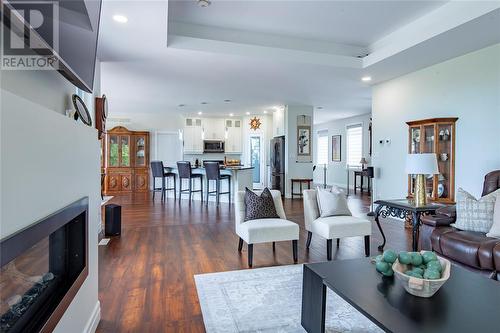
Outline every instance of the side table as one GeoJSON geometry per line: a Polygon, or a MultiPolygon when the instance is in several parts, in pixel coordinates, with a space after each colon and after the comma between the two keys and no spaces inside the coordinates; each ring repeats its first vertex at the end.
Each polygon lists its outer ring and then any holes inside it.
{"type": "Polygon", "coordinates": [[[418,251],[419,228],[421,223],[420,221],[420,217],[425,214],[431,214],[445,205],[430,203],[424,206],[416,206],[413,202],[406,199],[401,199],[399,200],[378,200],[374,202],[378,205],[375,211],[375,220],[383,238],[383,243],[378,246],[378,250],[382,251],[386,243],[386,238],[379,221],[380,215],[384,218],[389,217],[394,217],[404,220],[409,214],[412,218],[412,251],[418,251]]]}

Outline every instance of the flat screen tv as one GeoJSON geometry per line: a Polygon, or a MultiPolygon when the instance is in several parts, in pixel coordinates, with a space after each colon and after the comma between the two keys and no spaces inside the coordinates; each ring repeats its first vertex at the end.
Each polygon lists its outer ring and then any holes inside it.
{"type": "MultiPolygon", "coordinates": [[[[77,87],[88,92],[92,92],[94,84],[94,79],[101,7],[102,0],[65,0],[59,1],[41,0],[2,0],[2,17],[4,26],[3,33],[4,45],[10,45],[10,38],[21,38],[24,40],[24,51],[28,50],[37,55],[50,56],[55,59],[53,67],[77,87]],[[19,37],[14,37],[13,33],[19,37]]],[[[9,46],[2,56],[11,51],[15,54],[20,49],[10,50],[9,46]]]]}

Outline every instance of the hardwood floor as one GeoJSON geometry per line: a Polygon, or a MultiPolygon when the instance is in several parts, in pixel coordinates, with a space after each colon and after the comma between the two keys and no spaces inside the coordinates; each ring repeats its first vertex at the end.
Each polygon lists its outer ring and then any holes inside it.
{"type": "MultiPolygon", "coordinates": [[[[204,332],[204,326],[193,277],[194,274],[247,269],[246,244],[241,254],[237,252],[238,238],[234,232],[234,207],[222,202],[218,208],[211,202],[207,208],[198,201],[176,200],[168,198],[164,204],[157,197],[154,203],[148,193],[114,197],[111,202],[122,205],[122,235],[112,239],[107,246],[99,246],[99,297],[101,304],[101,321],[96,332],[204,332]]],[[[326,261],[326,240],[313,235],[310,250],[305,249],[306,234],[301,199],[288,200],[284,202],[287,218],[299,224],[301,229],[298,250],[299,263],[326,261]]],[[[255,244],[253,268],[293,264],[291,242],[278,242],[273,253],[272,244],[255,244]]],[[[410,249],[411,237],[401,222],[382,222],[387,239],[386,247],[398,250],[410,249]]],[[[341,239],[339,248],[333,247],[333,260],[364,257],[364,237],[341,239]]],[[[354,215],[365,216],[369,209],[369,196],[349,196],[349,205],[354,215]]],[[[375,255],[382,238],[375,223],[372,223],[371,256],[375,255]]]]}

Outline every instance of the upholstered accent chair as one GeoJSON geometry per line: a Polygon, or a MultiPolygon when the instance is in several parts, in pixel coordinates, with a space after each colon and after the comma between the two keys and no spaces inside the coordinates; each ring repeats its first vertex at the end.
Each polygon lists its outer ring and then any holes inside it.
{"type": "MultiPolygon", "coordinates": [[[[243,242],[248,243],[248,266],[252,268],[253,262],[253,244],[273,242],[273,252],[275,249],[275,242],[282,241],[292,241],[293,263],[297,263],[298,258],[297,251],[297,244],[299,237],[299,226],[295,223],[287,220],[282,203],[280,191],[274,190],[270,190],[274,203],[279,218],[270,218],[245,221],[245,191],[237,191],[235,199],[235,231],[239,238],[238,252],[242,252],[243,242]]],[[[253,191],[260,195],[262,191],[253,191]]]]}
{"type": "Polygon", "coordinates": [[[305,228],[308,232],[306,247],[308,249],[310,245],[313,233],[327,239],[327,259],[332,260],[332,240],[337,238],[337,247],[340,243],[340,238],[360,236],[364,236],[365,253],[366,257],[370,255],[370,246],[371,224],[369,220],[352,216],[340,216],[320,217],[319,207],[317,201],[317,194],[316,190],[303,190],[303,199],[305,223],[305,228]]]}

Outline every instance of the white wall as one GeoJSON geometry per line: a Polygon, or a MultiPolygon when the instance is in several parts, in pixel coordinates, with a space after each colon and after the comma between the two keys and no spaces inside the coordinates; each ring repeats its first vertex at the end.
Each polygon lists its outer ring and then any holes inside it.
{"type": "Polygon", "coordinates": [[[75,121],[35,103],[2,89],[1,136],[1,189],[2,193],[1,204],[0,237],[5,237],[21,229],[85,196],[89,196],[89,275],[58,324],[54,332],[87,332],[95,328],[93,324],[99,317],[97,237],[100,221],[99,217],[100,205],[100,175],[99,146],[96,130],[75,121]]]}
{"type": "MultiPolygon", "coordinates": [[[[363,156],[366,158],[370,166],[371,159],[369,155],[369,126],[371,115],[371,113],[365,115],[335,120],[333,121],[314,125],[314,131],[315,139],[317,139],[317,131],[328,130],[328,155],[327,184],[332,186],[332,184],[343,187],[347,187],[347,173],[346,169],[347,151],[347,147],[346,126],[354,124],[362,124],[363,128],[363,156]],[[341,162],[333,162],[331,157],[332,151],[332,135],[341,135],[341,162]]],[[[315,183],[323,183],[323,167],[318,167],[314,173],[314,179],[315,183]]],[[[315,158],[313,161],[316,165],[317,147],[317,140],[314,140],[314,154],[315,158]]],[[[353,175],[351,171],[349,174],[350,178],[349,183],[350,187],[353,187],[353,175]]],[[[366,179],[365,181],[365,187],[367,184],[366,179]]]]}
{"type": "MultiPolygon", "coordinates": [[[[312,170],[314,158],[314,151],[311,152],[313,157],[311,162],[297,162],[297,116],[304,115],[311,117],[311,132],[313,132],[313,128],[312,124],[314,123],[313,114],[313,107],[309,106],[287,105],[285,113],[285,128],[286,126],[285,134],[285,153],[288,158],[285,170],[285,193],[286,197],[290,197],[290,191],[291,187],[290,182],[290,178],[313,178],[313,174],[312,170]]],[[[311,147],[314,147],[315,138],[313,133],[311,133],[311,147]]]]}
{"type": "MultiPolygon", "coordinates": [[[[53,332],[91,332],[95,330],[100,316],[100,308],[98,298],[98,271],[97,234],[100,227],[100,186],[99,143],[96,130],[64,116],[66,110],[72,108],[70,96],[76,92],[75,87],[56,71],[1,71],[0,84],[0,140],[1,150],[0,173],[0,239],[21,229],[85,196],[89,196],[89,274],[87,278],[53,332]]],[[[100,95],[99,87],[100,73],[98,66],[96,72],[94,96],[100,95]]],[[[88,95],[90,115],[94,119],[93,97],[88,95]]]]}
{"type": "Polygon", "coordinates": [[[406,121],[438,117],[459,117],[456,126],[456,188],[461,187],[479,197],[481,193],[484,174],[500,168],[500,43],[493,46],[420,70],[373,87],[373,106],[374,150],[373,163],[376,168],[375,191],[375,198],[403,198],[407,193],[407,176],[404,171],[408,140],[408,127],[406,121]],[[384,137],[391,140],[391,145],[381,145],[376,142],[384,137]]]}

